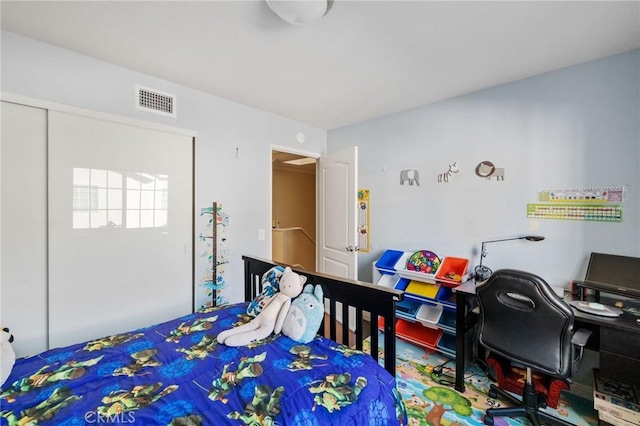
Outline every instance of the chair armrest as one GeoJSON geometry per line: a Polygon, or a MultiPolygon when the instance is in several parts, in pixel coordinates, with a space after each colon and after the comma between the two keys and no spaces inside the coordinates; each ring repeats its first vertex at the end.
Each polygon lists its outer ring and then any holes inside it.
{"type": "Polygon", "coordinates": [[[582,348],[585,346],[588,340],[592,333],[590,330],[583,329],[579,329],[574,332],[574,333],[572,337],[572,344],[573,344],[582,348]]]}

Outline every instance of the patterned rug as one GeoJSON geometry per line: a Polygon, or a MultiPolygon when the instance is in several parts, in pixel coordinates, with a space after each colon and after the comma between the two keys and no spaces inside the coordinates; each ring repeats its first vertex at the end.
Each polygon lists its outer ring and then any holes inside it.
{"type": "MultiPolygon", "coordinates": [[[[455,373],[455,361],[435,352],[431,352],[403,341],[397,339],[397,386],[404,400],[409,418],[409,426],[466,426],[483,425],[484,412],[487,408],[505,406],[502,401],[489,398],[488,391],[491,383],[485,372],[475,366],[471,366],[465,373],[465,393],[454,391],[453,385],[455,373]],[[439,377],[433,373],[434,367],[445,364],[439,377]]],[[[593,407],[593,402],[570,393],[562,392],[558,409],[547,408],[545,411],[577,426],[594,426],[598,424],[597,412],[593,407]]],[[[528,420],[495,417],[495,426],[511,425],[515,426],[528,425],[528,420]]]]}

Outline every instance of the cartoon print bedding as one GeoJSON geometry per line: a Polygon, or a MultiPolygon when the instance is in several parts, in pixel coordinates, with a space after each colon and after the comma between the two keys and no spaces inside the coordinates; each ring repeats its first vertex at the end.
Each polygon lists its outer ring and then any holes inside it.
{"type": "Polygon", "coordinates": [[[247,347],[228,347],[217,343],[215,337],[221,330],[249,321],[246,303],[203,310],[162,324],[63,348],[54,349],[32,357],[18,360],[0,393],[0,424],[16,425],[118,423],[153,425],[329,425],[381,425],[405,423],[406,415],[395,385],[395,379],[369,356],[319,336],[307,344],[299,344],[285,336],[273,336],[247,347]]]}

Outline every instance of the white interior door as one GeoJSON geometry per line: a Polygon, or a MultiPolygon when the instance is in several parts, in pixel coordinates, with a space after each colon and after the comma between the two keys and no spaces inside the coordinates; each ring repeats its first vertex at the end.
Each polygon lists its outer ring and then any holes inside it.
{"type": "Polygon", "coordinates": [[[345,278],[357,279],[358,269],[357,243],[358,239],[357,228],[357,146],[334,154],[322,156],[319,161],[318,174],[318,254],[317,269],[321,272],[345,278]]]}
{"type": "Polygon", "coordinates": [[[130,330],[166,320],[191,312],[193,289],[192,266],[193,236],[193,137],[61,112],[49,111],[49,340],[52,348],[130,330]]]}
{"type": "Polygon", "coordinates": [[[2,243],[0,275],[1,288],[0,293],[0,325],[10,328],[16,339],[12,345],[18,357],[34,355],[47,349],[47,194],[47,110],[2,101],[1,141],[1,229],[2,243]]]}

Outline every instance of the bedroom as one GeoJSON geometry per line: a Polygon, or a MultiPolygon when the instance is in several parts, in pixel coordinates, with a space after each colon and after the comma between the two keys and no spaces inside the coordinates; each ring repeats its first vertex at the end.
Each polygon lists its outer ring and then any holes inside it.
{"type": "MultiPolygon", "coordinates": [[[[530,55],[559,43],[565,50],[558,56],[596,45],[595,51],[558,70],[541,69],[517,80],[497,76],[478,87],[458,87],[446,100],[442,98],[369,117],[332,125],[314,124],[263,108],[250,107],[223,92],[215,96],[157,76],[152,70],[132,70],[113,61],[96,59],[91,52],[75,53],[74,44],[56,48],[52,34],[21,36],[19,28],[7,28],[11,3],[3,1],[2,88],[5,92],[197,131],[197,190],[195,204],[198,209],[214,201],[222,202],[230,218],[228,282],[242,281],[241,254],[270,257],[269,238],[258,240],[258,230],[271,228],[269,189],[270,145],[322,154],[357,145],[359,149],[359,187],[371,189],[371,253],[359,253],[359,279],[371,280],[371,263],[387,248],[407,250],[429,249],[440,253],[467,257],[476,265],[480,241],[532,232],[547,237],[538,244],[514,243],[492,247],[486,262],[493,268],[507,265],[537,272],[556,285],[567,286],[570,280],[584,276],[589,251],[599,251],[636,256],[640,255],[640,230],[638,104],[638,49],[637,3],[610,3],[612,24],[600,23],[593,15],[603,18],[611,15],[598,10],[588,19],[567,10],[549,22],[516,20],[493,37],[503,41],[519,25],[527,31],[556,29],[557,39],[537,39],[522,45],[525,56],[509,56],[526,69],[530,55]],[[531,221],[526,216],[526,203],[534,203],[538,189],[627,185],[622,223],[547,220],[531,221]],[[177,119],[166,118],[135,110],[132,89],[138,84],[178,96],[177,119]],[[483,181],[474,174],[477,163],[487,160],[506,170],[505,181],[483,181]],[[619,43],[599,49],[595,38],[582,39],[587,34],[617,33],[612,28],[622,32],[619,43]],[[403,169],[420,170],[420,187],[399,186],[398,177],[403,169]],[[446,184],[437,184],[437,176],[455,161],[462,170],[446,184]],[[298,131],[307,135],[303,146],[294,139],[298,131]],[[631,17],[636,27],[625,26],[619,17],[631,17]],[[577,17],[585,26],[570,20],[577,17]]],[[[23,5],[26,21],[37,23],[44,17],[63,26],[92,25],[90,6],[77,4],[66,20],[55,12],[55,4],[40,6],[51,8],[39,14],[23,5]]],[[[276,17],[267,21],[269,29],[293,37],[295,30],[318,31],[341,11],[339,1],[328,15],[312,27],[280,27],[276,17]]],[[[473,43],[475,54],[466,50],[458,72],[480,72],[484,57],[499,60],[473,43]]],[[[168,59],[176,76],[190,68],[189,50],[181,46],[171,49],[177,57],[168,59]]],[[[121,20],[103,24],[101,38],[136,21],[126,12],[121,20]]],[[[440,62],[454,61],[458,55],[451,50],[429,52],[440,62]]],[[[374,38],[381,48],[402,52],[404,46],[374,38]]],[[[227,299],[237,301],[242,298],[241,286],[229,287],[227,299]]],[[[379,95],[359,88],[356,95],[366,100],[383,96],[381,86],[379,95]]],[[[203,259],[197,259],[196,278],[203,274],[207,266],[203,259]]],[[[140,56],[149,60],[160,52],[148,52],[142,42],[140,56]]],[[[404,76],[393,74],[383,80],[396,85],[404,76]]],[[[478,35],[469,31],[461,44],[468,43],[478,35]]],[[[194,12],[192,6],[174,10],[176,14],[194,12]]],[[[268,18],[266,6],[259,5],[264,20],[268,18]]],[[[343,104],[341,110],[361,108],[343,104]]],[[[436,74],[422,84],[439,80],[436,74]]],[[[188,27],[175,25],[188,35],[188,27]]],[[[384,90],[394,93],[394,85],[384,90]]]]}

